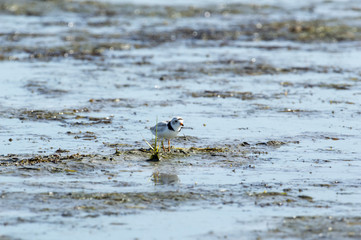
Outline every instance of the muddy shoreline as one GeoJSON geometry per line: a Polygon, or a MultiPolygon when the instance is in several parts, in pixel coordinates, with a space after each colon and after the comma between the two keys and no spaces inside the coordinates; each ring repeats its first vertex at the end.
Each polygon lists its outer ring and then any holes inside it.
{"type": "Polygon", "coordinates": [[[70,239],[108,238],[145,239],[361,239],[360,190],[361,154],[360,148],[361,82],[361,13],[358,1],[349,0],[345,2],[316,0],[302,2],[276,1],[230,1],[222,4],[209,0],[196,3],[180,2],[150,4],[141,0],[130,3],[113,1],[67,1],[5,0],[0,5],[0,19],[3,24],[0,30],[0,123],[0,239],[56,239],[60,236],[70,239]],[[148,161],[152,153],[146,142],[153,142],[149,128],[158,120],[166,120],[174,116],[182,116],[186,126],[172,143],[172,152],[160,154],[161,161],[148,161]]]}

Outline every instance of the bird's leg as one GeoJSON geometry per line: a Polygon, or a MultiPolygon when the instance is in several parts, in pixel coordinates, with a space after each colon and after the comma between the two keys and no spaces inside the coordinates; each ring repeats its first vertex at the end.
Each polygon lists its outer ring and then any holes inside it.
{"type": "Polygon", "coordinates": [[[165,153],[164,140],[162,140],[161,144],[162,142],[162,146],[165,153]]]}
{"type": "Polygon", "coordinates": [[[168,138],[168,150],[170,153],[170,140],[168,138]]]}

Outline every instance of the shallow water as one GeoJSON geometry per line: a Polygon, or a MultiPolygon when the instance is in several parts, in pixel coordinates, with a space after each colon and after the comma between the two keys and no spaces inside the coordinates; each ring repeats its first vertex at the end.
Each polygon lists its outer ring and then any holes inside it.
{"type": "Polygon", "coordinates": [[[65,3],[56,0],[44,1],[6,1],[0,5],[0,19],[3,24],[0,33],[0,88],[0,143],[0,197],[0,239],[47,239],[66,234],[69,239],[101,238],[118,239],[120,235],[127,239],[277,239],[281,238],[294,239],[355,239],[361,237],[360,190],[361,151],[359,147],[360,140],[361,66],[360,7],[358,1],[309,1],[299,2],[259,1],[257,5],[247,1],[229,1],[219,5],[217,1],[202,1],[196,4],[177,1],[170,4],[162,0],[151,6],[145,1],[122,3],[115,1],[76,1],[65,3]],[[168,119],[174,116],[183,116],[186,126],[172,143],[176,147],[158,163],[145,161],[151,156],[144,149],[149,148],[143,139],[153,140],[149,128],[158,120],[168,119]]]}

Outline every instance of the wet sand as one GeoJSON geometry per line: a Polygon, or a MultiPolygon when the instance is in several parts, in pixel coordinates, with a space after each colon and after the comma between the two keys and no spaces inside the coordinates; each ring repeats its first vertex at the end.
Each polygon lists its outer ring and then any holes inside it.
{"type": "Polygon", "coordinates": [[[0,5],[0,42],[0,89],[0,144],[0,239],[84,239],[105,237],[112,239],[194,239],[361,239],[361,188],[360,112],[361,98],[361,9],[358,1],[309,1],[293,3],[286,1],[261,1],[255,4],[249,1],[230,1],[221,5],[213,1],[168,3],[161,1],[152,5],[146,2],[120,3],[116,1],[4,1],[0,5]],[[174,116],[182,116],[186,126],[172,143],[171,153],[160,152],[161,162],[148,161],[152,153],[145,141],[154,142],[148,127],[174,116]]]}

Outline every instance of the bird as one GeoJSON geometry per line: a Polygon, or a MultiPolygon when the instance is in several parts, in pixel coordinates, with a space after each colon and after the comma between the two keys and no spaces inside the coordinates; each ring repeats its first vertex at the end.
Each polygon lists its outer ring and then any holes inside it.
{"type": "Polygon", "coordinates": [[[162,145],[164,152],[165,150],[163,140],[166,139],[168,140],[168,151],[170,151],[170,139],[175,138],[181,130],[184,125],[183,122],[183,118],[181,117],[173,117],[171,120],[159,122],[154,126],[150,128],[150,130],[153,134],[154,135],[162,139],[162,145]]]}

